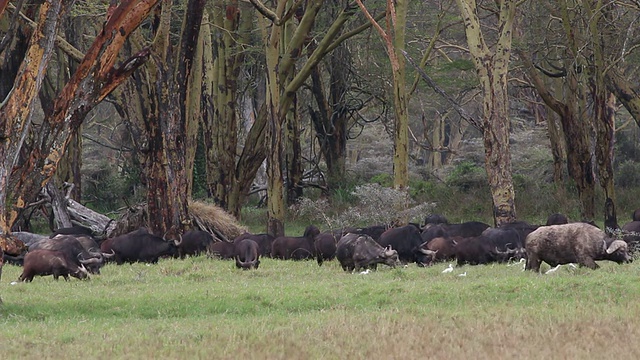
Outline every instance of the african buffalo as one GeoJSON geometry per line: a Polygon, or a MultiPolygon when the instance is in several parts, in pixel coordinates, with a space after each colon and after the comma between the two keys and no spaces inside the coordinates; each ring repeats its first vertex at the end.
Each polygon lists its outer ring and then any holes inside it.
{"type": "Polygon", "coordinates": [[[209,247],[213,244],[214,240],[212,235],[206,231],[196,230],[186,231],[182,236],[182,240],[177,248],[178,256],[183,260],[187,255],[192,256],[196,256],[208,251],[209,247]]]}
{"type": "Polygon", "coordinates": [[[58,280],[59,276],[63,276],[68,282],[68,274],[79,279],[84,279],[88,277],[88,273],[84,266],[78,266],[73,260],[68,258],[66,253],[62,251],[49,250],[43,249],[37,249],[35,250],[30,250],[25,257],[23,271],[19,278],[20,281],[31,282],[36,275],[42,276],[53,275],[54,279],[58,280]]]}
{"type": "Polygon", "coordinates": [[[349,232],[357,234],[362,234],[367,235],[371,237],[376,241],[378,241],[380,237],[384,232],[392,227],[388,225],[375,225],[366,227],[358,228],[354,228],[349,231],[349,232]]]}
{"type": "Polygon", "coordinates": [[[19,232],[12,232],[11,235],[12,235],[23,242],[27,247],[34,243],[48,238],[48,236],[44,235],[27,232],[21,232],[17,231],[19,232]]]}
{"type": "Polygon", "coordinates": [[[427,243],[432,239],[438,237],[461,237],[463,238],[480,236],[484,230],[490,227],[488,224],[476,221],[471,221],[458,224],[438,224],[427,227],[421,232],[422,241],[427,243]]]}
{"type": "Polygon", "coordinates": [[[237,268],[241,268],[245,270],[250,269],[257,269],[260,263],[259,256],[259,245],[254,240],[248,239],[243,239],[236,243],[235,244],[235,259],[237,268]]]}
{"type": "Polygon", "coordinates": [[[437,237],[428,242],[424,247],[429,250],[435,252],[435,257],[434,261],[438,261],[451,260],[455,258],[455,247],[460,240],[461,242],[463,238],[459,237],[437,237]]]}
{"type": "Polygon", "coordinates": [[[234,243],[223,241],[213,242],[209,247],[207,251],[208,251],[209,256],[227,260],[235,258],[235,248],[234,243]]]}
{"type": "Polygon", "coordinates": [[[136,262],[157,263],[160,257],[167,256],[172,257],[177,253],[177,249],[180,244],[180,240],[168,241],[161,237],[148,233],[146,229],[139,229],[128,233],[112,238],[111,245],[111,249],[115,254],[114,258],[116,263],[120,265],[126,262],[132,263],[136,262]]]}
{"type": "Polygon", "coordinates": [[[629,244],[636,243],[640,242],[640,221],[631,221],[622,226],[622,230],[623,240],[629,244]]]}
{"type": "Polygon", "coordinates": [[[382,263],[391,267],[395,267],[399,264],[398,253],[390,247],[384,248],[371,237],[363,234],[353,234],[349,233],[341,238],[337,243],[336,256],[344,271],[350,271],[364,269],[377,269],[377,264],[382,263]]]}
{"type": "Polygon", "coordinates": [[[640,208],[633,211],[631,218],[632,218],[632,221],[640,221],[640,208]]]}
{"type": "Polygon", "coordinates": [[[559,213],[556,213],[549,215],[547,219],[546,226],[554,225],[567,224],[568,222],[568,218],[563,214],[559,213]]]}
{"type": "Polygon", "coordinates": [[[439,214],[431,214],[425,217],[424,228],[435,225],[440,224],[449,224],[449,223],[448,219],[444,216],[439,214]]]}
{"type": "Polygon", "coordinates": [[[629,255],[627,243],[621,240],[614,240],[608,237],[604,231],[586,223],[569,223],[571,224],[556,225],[541,227],[527,236],[526,241],[527,261],[525,269],[539,272],[542,260],[553,267],[561,264],[574,263],[593,269],[598,268],[596,260],[610,260],[618,263],[631,262],[633,258],[629,255]]]}
{"type": "Polygon", "coordinates": [[[73,262],[78,266],[84,265],[91,274],[100,274],[100,269],[104,264],[105,257],[113,256],[113,254],[104,254],[100,252],[99,247],[91,238],[84,236],[78,237],[71,235],[58,235],[52,238],[46,238],[31,244],[29,247],[29,252],[40,249],[59,251],[63,252],[68,260],[73,262]]]}
{"type": "Polygon", "coordinates": [[[271,257],[272,244],[274,239],[275,239],[272,235],[264,233],[260,234],[253,234],[245,232],[234,239],[234,243],[244,239],[249,239],[254,241],[258,244],[260,252],[260,256],[267,257],[271,257]]]}
{"type": "Polygon", "coordinates": [[[271,256],[274,258],[283,259],[301,260],[314,258],[315,254],[314,241],[315,238],[320,232],[318,228],[312,225],[311,225],[306,228],[302,237],[291,237],[283,236],[273,240],[271,256]]]}
{"type": "Polygon", "coordinates": [[[315,237],[314,244],[315,251],[316,255],[316,259],[319,266],[321,266],[324,261],[328,261],[335,258],[337,242],[346,234],[355,228],[344,228],[346,229],[341,229],[324,232],[319,234],[315,237]]]}
{"type": "Polygon", "coordinates": [[[414,262],[419,266],[426,266],[431,265],[435,257],[435,252],[427,249],[423,248],[423,243],[419,229],[412,225],[403,226],[389,229],[382,234],[377,242],[383,247],[389,246],[397,251],[399,260],[404,263],[409,263],[414,262]]]}

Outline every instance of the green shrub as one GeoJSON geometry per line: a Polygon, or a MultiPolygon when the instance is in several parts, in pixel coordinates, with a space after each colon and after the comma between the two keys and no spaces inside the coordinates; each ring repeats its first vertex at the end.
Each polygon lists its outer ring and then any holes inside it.
{"type": "Polygon", "coordinates": [[[623,162],[619,165],[616,173],[615,182],[617,186],[625,188],[629,188],[636,187],[640,186],[640,163],[635,162],[628,160],[623,162]]]}
{"type": "Polygon", "coordinates": [[[456,166],[446,178],[446,184],[452,187],[454,187],[462,191],[467,192],[473,189],[479,189],[486,188],[487,184],[487,178],[484,168],[470,161],[463,161],[456,165],[456,166]]]}

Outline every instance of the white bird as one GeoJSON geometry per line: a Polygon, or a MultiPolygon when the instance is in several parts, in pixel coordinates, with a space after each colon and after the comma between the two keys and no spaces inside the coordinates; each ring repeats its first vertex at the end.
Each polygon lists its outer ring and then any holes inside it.
{"type": "Polygon", "coordinates": [[[467,274],[467,272],[465,272],[458,275],[460,277],[465,277],[467,274]]]}
{"type": "Polygon", "coordinates": [[[556,271],[563,265],[559,264],[553,268],[550,269],[545,272],[545,275],[548,274],[554,273],[556,271]]]}
{"type": "Polygon", "coordinates": [[[453,266],[451,262],[448,267],[441,272],[444,273],[448,273],[453,271],[453,269],[454,271],[453,266]]]}
{"type": "Polygon", "coordinates": [[[574,269],[578,268],[577,267],[574,263],[570,263],[567,265],[574,269]]]}
{"type": "Polygon", "coordinates": [[[19,282],[14,281],[9,284],[14,285],[15,285],[19,282]]]}
{"type": "Polygon", "coordinates": [[[365,271],[360,272],[360,274],[368,274],[370,271],[370,269],[366,269],[365,271]]]}

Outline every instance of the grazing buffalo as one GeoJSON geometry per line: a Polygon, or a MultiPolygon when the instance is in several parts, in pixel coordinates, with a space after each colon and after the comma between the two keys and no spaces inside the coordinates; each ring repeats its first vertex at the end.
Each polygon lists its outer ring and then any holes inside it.
{"type": "Polygon", "coordinates": [[[381,263],[393,267],[397,266],[399,262],[397,251],[390,248],[391,247],[384,248],[371,237],[363,234],[353,234],[349,233],[340,239],[337,244],[336,257],[340,263],[344,271],[350,271],[364,269],[377,269],[377,264],[381,263]]]}
{"type": "Polygon", "coordinates": [[[306,228],[302,237],[290,237],[284,236],[274,239],[272,246],[272,251],[271,256],[274,258],[300,260],[315,258],[315,253],[314,242],[315,238],[320,232],[318,228],[312,225],[311,225],[306,228]]]}
{"type": "Polygon", "coordinates": [[[249,239],[243,239],[234,244],[236,253],[235,258],[237,268],[241,268],[245,270],[250,269],[257,269],[260,263],[259,256],[260,256],[258,243],[253,240],[249,239]]]}
{"type": "Polygon", "coordinates": [[[527,236],[526,241],[527,258],[526,269],[539,272],[542,260],[553,267],[561,264],[574,263],[593,269],[598,268],[596,260],[610,260],[618,263],[631,262],[633,258],[629,255],[627,243],[621,240],[614,240],[608,237],[604,231],[585,223],[569,223],[571,224],[556,225],[541,227],[527,236]]]}
{"type": "Polygon", "coordinates": [[[342,229],[324,232],[316,236],[314,242],[314,246],[316,255],[316,259],[319,266],[321,266],[324,261],[329,261],[335,258],[337,242],[345,235],[351,231],[349,230],[355,230],[352,228],[348,228],[346,229],[342,229]]]}
{"type": "Polygon", "coordinates": [[[437,237],[428,242],[425,247],[435,253],[435,257],[434,261],[442,261],[451,260],[455,258],[455,247],[459,241],[464,240],[460,237],[437,237]]]}
{"type": "Polygon", "coordinates": [[[623,240],[629,244],[635,244],[640,242],[640,221],[632,221],[625,224],[622,228],[623,240]]]}
{"type": "Polygon", "coordinates": [[[126,262],[132,263],[136,262],[157,263],[160,257],[166,256],[171,257],[177,255],[177,249],[182,241],[178,240],[168,241],[161,237],[148,233],[146,229],[142,228],[113,238],[111,244],[111,249],[115,254],[114,259],[117,264],[120,265],[126,262]]]}
{"type": "Polygon", "coordinates": [[[10,255],[6,253],[4,253],[2,257],[5,264],[9,264],[17,266],[23,266],[24,260],[26,253],[15,256],[10,255]]]}
{"type": "Polygon", "coordinates": [[[568,222],[568,218],[563,214],[559,213],[556,213],[549,215],[547,219],[546,226],[555,225],[567,224],[568,222]]]}
{"type": "Polygon", "coordinates": [[[235,256],[235,248],[234,243],[223,241],[213,242],[209,247],[208,252],[210,256],[215,257],[226,260],[233,259],[235,256]]]}
{"type": "Polygon", "coordinates": [[[177,249],[178,255],[182,260],[187,256],[195,256],[199,255],[208,251],[209,247],[213,244],[214,240],[212,235],[206,231],[196,230],[186,231],[182,236],[182,240],[177,249]]]}
{"type": "Polygon", "coordinates": [[[25,257],[23,271],[19,278],[20,281],[31,282],[36,275],[42,276],[53,275],[54,279],[58,280],[59,276],[63,276],[66,281],[70,275],[79,279],[84,279],[88,277],[88,273],[84,266],[78,266],[73,260],[68,258],[66,253],[62,251],[49,250],[43,249],[36,249],[28,252],[25,257]]]}
{"type": "Polygon", "coordinates": [[[100,274],[100,269],[104,264],[105,257],[113,256],[113,253],[109,254],[104,254],[100,252],[100,248],[92,238],[84,236],[78,237],[71,235],[58,235],[52,238],[46,238],[37,242],[33,243],[29,246],[29,252],[40,249],[59,251],[63,252],[68,260],[73,262],[78,266],[84,265],[89,272],[93,274],[100,274]]]}
{"type": "Polygon", "coordinates": [[[249,239],[254,241],[258,244],[260,252],[260,256],[267,257],[271,257],[272,245],[274,239],[275,239],[272,235],[264,233],[260,234],[253,234],[245,232],[234,239],[234,243],[244,239],[249,239]]]}
{"type": "Polygon", "coordinates": [[[488,224],[476,221],[471,221],[458,224],[438,224],[427,227],[423,231],[421,235],[423,242],[427,242],[436,237],[460,237],[464,238],[480,236],[484,230],[490,227],[488,224]]]}
{"type": "Polygon", "coordinates": [[[632,218],[632,221],[640,221],[640,208],[633,211],[631,218],[632,218]]]}
{"type": "Polygon", "coordinates": [[[483,236],[463,238],[457,242],[455,249],[455,254],[458,267],[466,264],[475,265],[485,264],[497,261],[497,253],[494,245],[483,236]]]}
{"type": "Polygon", "coordinates": [[[411,225],[403,226],[389,229],[382,234],[377,242],[383,247],[389,246],[397,251],[399,260],[404,263],[410,263],[414,262],[419,266],[430,266],[435,257],[435,252],[424,248],[420,232],[415,226],[411,225]]]}
{"type": "Polygon", "coordinates": [[[350,229],[349,233],[350,232],[358,234],[362,234],[367,235],[371,237],[376,241],[378,241],[381,235],[387,230],[391,228],[391,226],[385,225],[374,225],[367,227],[350,229]]]}

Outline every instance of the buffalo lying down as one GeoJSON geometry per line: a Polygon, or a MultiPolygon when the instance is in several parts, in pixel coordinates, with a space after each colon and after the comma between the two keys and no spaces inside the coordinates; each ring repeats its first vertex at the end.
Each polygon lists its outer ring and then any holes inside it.
{"type": "Polygon", "coordinates": [[[542,260],[553,267],[561,264],[574,263],[594,269],[598,268],[595,260],[608,260],[620,263],[633,261],[628,251],[627,243],[621,240],[614,240],[610,238],[601,230],[587,223],[569,223],[571,224],[555,225],[541,227],[529,234],[525,240],[527,256],[526,270],[539,271],[542,260]]]}

